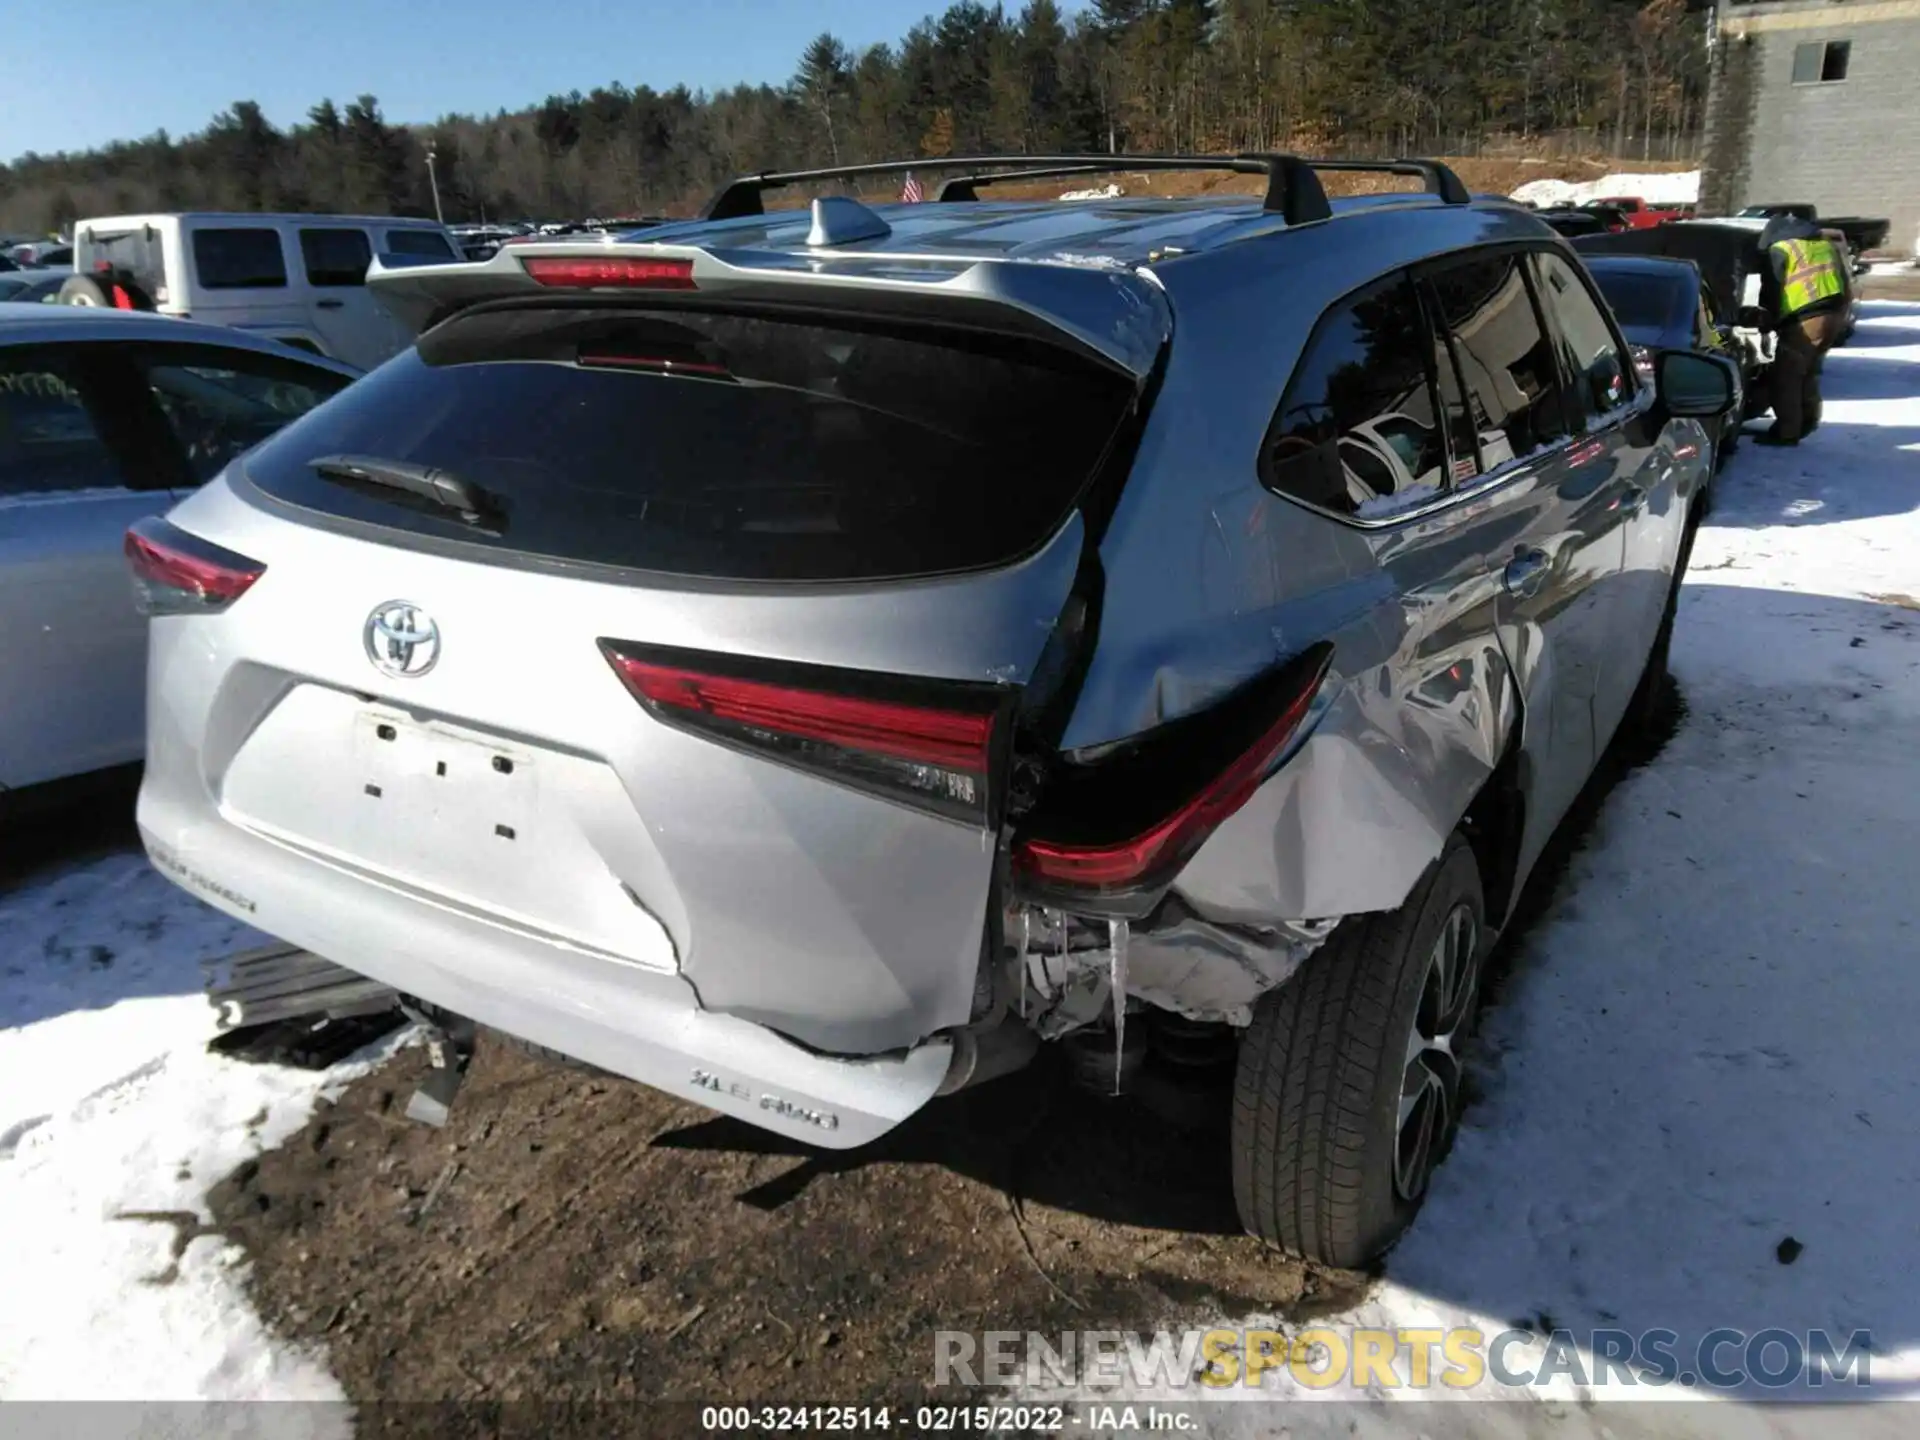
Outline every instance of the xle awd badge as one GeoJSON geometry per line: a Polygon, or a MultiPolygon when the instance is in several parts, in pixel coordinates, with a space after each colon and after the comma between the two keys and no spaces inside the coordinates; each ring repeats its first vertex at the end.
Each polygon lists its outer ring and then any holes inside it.
{"type": "Polygon", "coordinates": [[[399,678],[419,677],[431,670],[439,657],[440,637],[436,622],[412,601],[392,600],[377,606],[368,617],[364,629],[364,644],[369,660],[383,673],[399,678]]]}

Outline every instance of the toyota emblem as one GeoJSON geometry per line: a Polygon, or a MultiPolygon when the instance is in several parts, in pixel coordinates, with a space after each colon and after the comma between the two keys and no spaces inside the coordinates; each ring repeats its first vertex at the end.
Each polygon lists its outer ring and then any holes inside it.
{"type": "Polygon", "coordinates": [[[374,666],[385,674],[399,678],[415,678],[432,670],[439,657],[440,639],[437,623],[422,609],[408,600],[392,600],[377,606],[368,617],[364,629],[364,641],[367,654],[374,666]]]}

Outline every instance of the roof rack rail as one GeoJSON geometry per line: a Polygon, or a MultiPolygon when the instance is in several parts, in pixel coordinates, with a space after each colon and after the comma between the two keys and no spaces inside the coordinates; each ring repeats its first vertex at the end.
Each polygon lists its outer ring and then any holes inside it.
{"type": "Polygon", "coordinates": [[[1307,164],[1317,171],[1387,173],[1423,179],[1426,192],[1439,198],[1446,204],[1468,204],[1472,197],[1456,172],[1440,161],[1428,159],[1403,158],[1390,160],[1307,160],[1307,164]]]}
{"type": "Polygon", "coordinates": [[[944,201],[975,200],[978,186],[1025,179],[1143,170],[1214,170],[1266,175],[1268,183],[1263,209],[1282,215],[1291,226],[1329,219],[1332,211],[1317,171],[1392,173],[1420,178],[1426,191],[1448,204],[1468,204],[1471,197],[1455,172],[1441,162],[1424,159],[1370,160],[1316,160],[1278,152],[1246,152],[1234,155],[1094,154],[968,156],[870,163],[801,171],[772,171],[738,177],[717,191],[702,212],[703,219],[720,220],[764,214],[763,192],[794,184],[906,173],[915,170],[977,170],[988,166],[992,173],[955,176],[943,184],[937,198],[944,201]]]}
{"type": "MultiPolygon", "coordinates": [[[[1124,154],[980,155],[872,163],[803,171],[767,172],[739,177],[717,191],[701,214],[703,219],[720,220],[763,214],[762,192],[793,184],[903,173],[915,170],[972,170],[1006,168],[993,174],[968,177],[976,184],[1050,175],[1147,170],[1216,170],[1267,176],[1268,185],[1263,207],[1296,225],[1327,219],[1333,213],[1310,163],[1292,155],[1249,153],[1236,155],[1124,154]]],[[[946,199],[963,199],[963,194],[944,195],[946,199]]]]}

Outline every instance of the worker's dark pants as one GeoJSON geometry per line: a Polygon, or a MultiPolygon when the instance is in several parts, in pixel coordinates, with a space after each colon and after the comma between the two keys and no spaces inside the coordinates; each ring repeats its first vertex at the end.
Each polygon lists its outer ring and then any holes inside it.
{"type": "Polygon", "coordinates": [[[1782,442],[1794,443],[1819,427],[1822,409],[1820,378],[1825,353],[1837,329],[1836,316],[1820,314],[1786,322],[1780,327],[1771,372],[1772,407],[1776,417],[1774,432],[1782,442]]]}

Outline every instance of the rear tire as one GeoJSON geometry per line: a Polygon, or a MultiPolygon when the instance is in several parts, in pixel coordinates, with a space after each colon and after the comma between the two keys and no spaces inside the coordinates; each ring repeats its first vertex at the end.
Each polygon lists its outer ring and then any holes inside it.
{"type": "Polygon", "coordinates": [[[101,284],[91,276],[76,274],[63,281],[56,297],[58,303],[93,308],[112,308],[112,301],[101,284]]]}
{"type": "Polygon", "coordinates": [[[1460,1045],[1472,1031],[1487,937],[1480,874],[1466,839],[1456,833],[1400,910],[1349,918],[1287,984],[1263,997],[1240,1047],[1231,1133],[1235,1203],[1248,1232],[1291,1253],[1343,1268],[1364,1265],[1389,1248],[1413,1219],[1457,1128],[1461,1093],[1460,1045]]]}
{"type": "Polygon", "coordinates": [[[129,308],[150,312],[157,308],[144,289],[122,273],[103,273],[98,275],[74,274],[63,281],[56,297],[57,303],[94,308],[129,308]],[[116,306],[114,291],[117,286],[125,295],[129,306],[116,306]]]}

